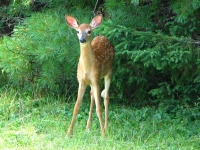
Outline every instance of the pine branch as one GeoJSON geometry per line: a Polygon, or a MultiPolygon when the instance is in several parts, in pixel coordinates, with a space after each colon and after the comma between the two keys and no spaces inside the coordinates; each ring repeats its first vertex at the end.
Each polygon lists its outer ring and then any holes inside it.
{"type": "Polygon", "coordinates": [[[98,2],[98,0],[97,0],[94,8],[93,11],[94,16],[95,16],[95,12],[98,2]]]}

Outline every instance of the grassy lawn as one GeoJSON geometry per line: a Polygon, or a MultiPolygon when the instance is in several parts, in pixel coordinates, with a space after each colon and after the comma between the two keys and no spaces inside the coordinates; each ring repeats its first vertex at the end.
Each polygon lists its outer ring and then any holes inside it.
{"type": "Polygon", "coordinates": [[[0,99],[0,149],[14,149],[21,150],[28,149],[55,150],[64,149],[77,150],[75,149],[88,150],[104,149],[119,150],[124,149],[143,150],[149,149],[156,150],[162,149],[177,150],[185,150],[200,149],[200,112],[198,106],[193,108],[182,106],[172,108],[161,106],[157,108],[147,107],[140,108],[121,106],[112,103],[113,99],[111,100],[109,117],[110,120],[108,133],[106,138],[101,137],[99,123],[94,109],[94,113],[91,132],[86,132],[85,128],[89,109],[89,98],[85,96],[85,100],[82,105],[74,127],[74,134],[72,138],[66,138],[65,136],[71,119],[74,102],[74,100],[69,100],[73,103],[66,102],[63,98],[54,98],[50,97],[44,98],[33,98],[17,93],[14,90],[9,92],[1,92],[0,99]]]}

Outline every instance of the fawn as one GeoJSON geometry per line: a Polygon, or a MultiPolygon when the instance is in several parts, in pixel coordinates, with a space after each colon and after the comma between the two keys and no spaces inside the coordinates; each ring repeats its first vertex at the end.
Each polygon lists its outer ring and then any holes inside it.
{"type": "Polygon", "coordinates": [[[76,30],[78,37],[80,45],[80,56],[78,64],[77,75],[78,80],[79,84],[77,101],[75,105],[71,122],[67,135],[68,137],[72,135],[74,123],[75,123],[75,119],[77,115],[84,95],[87,85],[91,86],[90,96],[91,94],[91,101],[89,113],[89,117],[87,123],[86,129],[89,131],[91,127],[92,117],[92,112],[95,101],[96,107],[96,112],[100,123],[101,131],[102,136],[105,136],[105,131],[108,127],[108,115],[109,93],[109,89],[111,81],[112,71],[112,66],[114,55],[114,49],[112,45],[108,39],[104,36],[98,36],[94,38],[91,43],[92,31],[100,25],[102,21],[102,15],[98,15],[92,19],[91,24],[78,24],[77,20],[73,17],[66,15],[66,21],[69,26],[70,27],[76,30]],[[101,95],[104,99],[105,113],[105,127],[102,118],[102,112],[100,102],[100,82],[101,78],[104,78],[105,85],[105,89],[102,91],[101,95]]]}

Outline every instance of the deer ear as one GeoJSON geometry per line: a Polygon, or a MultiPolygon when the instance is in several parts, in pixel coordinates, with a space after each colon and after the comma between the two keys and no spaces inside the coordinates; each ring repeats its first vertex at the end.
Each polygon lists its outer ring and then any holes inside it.
{"type": "Polygon", "coordinates": [[[68,25],[72,28],[77,28],[79,26],[78,23],[75,18],[74,18],[70,16],[66,15],[66,21],[68,25]]]}
{"type": "Polygon", "coordinates": [[[90,24],[90,25],[92,28],[93,29],[97,28],[101,23],[102,21],[102,15],[96,15],[98,16],[94,17],[90,24]]]}

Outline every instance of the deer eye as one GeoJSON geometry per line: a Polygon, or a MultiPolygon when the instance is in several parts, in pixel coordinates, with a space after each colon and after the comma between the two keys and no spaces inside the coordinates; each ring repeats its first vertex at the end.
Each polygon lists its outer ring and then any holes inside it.
{"type": "Polygon", "coordinates": [[[91,31],[90,30],[86,33],[91,34],[91,31]]]}
{"type": "Polygon", "coordinates": [[[77,31],[76,31],[78,35],[79,33],[78,29],[77,31]]]}

